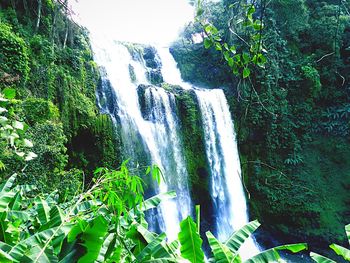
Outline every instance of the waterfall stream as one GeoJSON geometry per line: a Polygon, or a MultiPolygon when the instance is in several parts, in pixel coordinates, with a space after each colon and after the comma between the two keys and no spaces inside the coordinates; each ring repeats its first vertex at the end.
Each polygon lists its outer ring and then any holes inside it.
{"type": "Polygon", "coordinates": [[[124,158],[130,158],[136,162],[141,157],[136,154],[140,152],[139,147],[144,148],[141,152],[149,154],[152,163],[158,165],[164,173],[165,177],[158,186],[154,185],[154,193],[164,193],[170,190],[175,190],[178,196],[175,200],[163,201],[156,214],[156,222],[150,222],[151,228],[158,228],[166,233],[169,240],[176,240],[179,229],[179,222],[191,213],[191,201],[189,192],[186,165],[183,156],[181,142],[178,135],[177,117],[175,113],[175,99],[173,95],[163,89],[150,86],[146,76],[147,70],[142,58],[134,59],[125,46],[117,42],[104,40],[100,42],[92,38],[92,43],[96,61],[102,68],[101,73],[103,78],[101,91],[98,95],[101,111],[110,114],[115,121],[120,123],[122,140],[124,152],[124,158]],[[144,92],[146,106],[149,110],[147,116],[143,116],[139,104],[138,88],[140,84],[146,84],[144,92]],[[109,104],[101,101],[109,96],[113,96],[115,100],[115,107],[111,109],[109,104]],[[135,80],[130,77],[130,64],[134,70],[135,80]]]}
{"type": "MultiPolygon", "coordinates": [[[[236,136],[228,105],[223,91],[219,89],[207,90],[195,90],[200,106],[202,115],[203,127],[205,136],[206,152],[211,172],[211,189],[210,193],[213,201],[216,217],[216,222],[217,236],[220,241],[226,241],[232,233],[232,230],[236,230],[248,223],[249,221],[245,195],[241,175],[241,169],[239,155],[235,136],[236,136]]],[[[240,249],[240,254],[243,259],[247,259],[253,255],[258,254],[259,250],[252,239],[248,239],[240,249]]]]}
{"type": "MultiPolygon", "coordinates": [[[[181,75],[176,62],[167,48],[156,48],[162,63],[162,73],[165,82],[181,86],[186,89],[194,89],[198,100],[202,117],[203,127],[205,138],[206,153],[211,173],[210,188],[210,192],[214,205],[216,217],[216,236],[221,241],[226,241],[233,232],[249,222],[246,200],[241,175],[241,168],[234,127],[229,108],[224,92],[220,89],[215,89],[211,90],[198,88],[182,80],[181,75]]],[[[259,250],[252,239],[248,239],[242,247],[240,251],[242,258],[246,259],[258,253],[259,250]]]]}
{"type": "MultiPolygon", "coordinates": [[[[153,185],[154,193],[163,193],[174,189],[178,195],[176,199],[165,201],[153,214],[153,218],[149,220],[151,229],[165,232],[170,240],[176,239],[179,231],[179,222],[191,213],[193,209],[188,181],[188,175],[180,133],[180,126],[177,114],[175,96],[171,93],[162,88],[151,85],[147,77],[149,69],[141,56],[132,55],[126,46],[118,42],[104,40],[102,42],[92,39],[96,62],[101,66],[102,84],[98,96],[98,104],[102,112],[110,114],[115,123],[119,125],[123,147],[124,158],[130,158],[136,161],[148,154],[150,162],[158,165],[164,172],[165,179],[159,186],[153,185]],[[140,90],[143,95],[144,105],[140,106],[140,90]],[[132,67],[133,74],[129,71],[132,67]]],[[[211,90],[201,89],[183,81],[175,61],[167,48],[156,48],[157,54],[156,60],[160,63],[163,80],[168,83],[181,86],[185,89],[194,91],[197,98],[202,118],[205,149],[210,172],[210,187],[209,191],[214,205],[215,223],[213,230],[219,240],[224,241],[236,230],[248,222],[247,206],[241,178],[240,162],[232,119],[226,99],[222,90],[218,89],[211,90]]],[[[258,251],[252,239],[241,250],[243,259],[253,255],[258,251]]]]}

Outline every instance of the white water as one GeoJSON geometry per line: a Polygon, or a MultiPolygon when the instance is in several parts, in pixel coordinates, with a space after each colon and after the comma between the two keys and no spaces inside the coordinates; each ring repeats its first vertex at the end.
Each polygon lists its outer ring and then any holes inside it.
{"type": "MultiPolygon", "coordinates": [[[[216,222],[217,236],[220,241],[226,241],[233,232],[233,230],[237,230],[249,222],[246,200],[241,175],[241,169],[238,150],[236,140],[236,136],[228,105],[223,91],[218,88],[213,90],[195,90],[200,106],[202,115],[203,127],[205,136],[206,152],[211,171],[211,196],[213,200],[216,217],[216,222]]],[[[243,259],[247,259],[259,252],[259,250],[252,239],[248,239],[240,249],[240,254],[243,259]]]]}
{"type": "MultiPolygon", "coordinates": [[[[162,72],[164,80],[169,83],[182,86],[186,89],[194,89],[197,96],[202,116],[203,128],[205,136],[206,153],[211,172],[211,187],[210,192],[214,205],[216,216],[216,222],[217,236],[220,241],[226,241],[233,232],[248,223],[249,221],[246,199],[241,177],[241,168],[234,127],[225,95],[221,89],[216,89],[210,90],[197,88],[182,80],[180,72],[174,59],[167,48],[156,48],[162,63],[162,72]]],[[[240,253],[244,260],[260,252],[252,239],[248,239],[241,248],[240,253]]]]}
{"type": "MultiPolygon", "coordinates": [[[[177,118],[174,112],[174,99],[172,95],[158,88],[147,88],[145,93],[146,103],[150,110],[147,120],[143,119],[138,101],[137,84],[149,84],[146,75],[146,70],[142,61],[134,61],[125,47],[112,41],[93,39],[94,35],[112,35],[120,40],[126,40],[147,43],[167,44],[174,39],[180,26],[192,19],[192,10],[187,0],[127,0],[101,0],[97,6],[94,0],[78,1],[74,8],[79,13],[80,21],[91,31],[93,48],[96,62],[105,68],[106,74],[103,78],[103,87],[98,99],[98,103],[102,112],[110,114],[114,122],[121,127],[121,134],[125,157],[137,159],[140,148],[149,153],[151,161],[163,168],[167,180],[158,187],[156,192],[165,192],[169,190],[177,190],[178,199],[164,202],[158,211],[156,218],[161,229],[166,232],[170,240],[176,238],[179,226],[179,221],[191,212],[191,202],[189,195],[187,173],[178,132],[177,118]],[[137,80],[134,84],[130,78],[129,65],[133,66],[137,80]],[[109,81],[115,94],[108,92],[109,81]]],[[[248,222],[245,196],[240,178],[240,166],[233,126],[224,94],[219,90],[208,91],[195,88],[202,112],[206,139],[206,152],[211,169],[211,195],[216,208],[216,226],[220,241],[224,240],[234,230],[248,222]]],[[[164,80],[169,83],[181,86],[186,89],[192,89],[192,85],[183,81],[172,56],[167,48],[157,48],[159,56],[162,62],[162,72],[164,80]]],[[[258,250],[251,239],[243,250],[243,257],[255,254],[258,250]]]]}
{"type": "MultiPolygon", "coordinates": [[[[191,203],[188,186],[188,182],[186,166],[178,133],[177,116],[174,114],[175,100],[173,95],[166,92],[162,89],[151,87],[145,89],[146,104],[150,111],[148,118],[144,119],[141,112],[139,103],[137,90],[138,84],[149,84],[146,78],[146,69],[142,60],[135,62],[126,47],[119,43],[105,40],[101,41],[92,38],[92,43],[96,62],[100,65],[102,65],[115,94],[117,108],[113,109],[113,112],[105,107],[101,110],[109,113],[114,119],[118,118],[120,122],[124,153],[126,158],[137,158],[133,153],[138,152],[137,145],[144,145],[144,151],[150,153],[152,162],[160,167],[164,173],[165,177],[165,181],[162,180],[158,188],[156,186],[156,192],[163,193],[173,189],[177,192],[178,198],[173,200],[164,201],[158,210],[157,218],[160,229],[166,233],[169,240],[176,240],[179,229],[179,222],[191,213],[191,203]],[[129,65],[133,66],[137,81],[133,83],[130,76],[129,65]]],[[[107,98],[106,90],[107,86],[105,81],[102,88],[104,94],[101,97],[107,98]]]]}
{"type": "Polygon", "coordinates": [[[177,64],[175,60],[167,47],[157,47],[156,49],[159,57],[162,63],[162,67],[161,70],[164,81],[167,83],[175,85],[180,85],[182,88],[187,89],[191,89],[192,85],[189,83],[183,81],[179,70],[177,67],[177,64]]]}

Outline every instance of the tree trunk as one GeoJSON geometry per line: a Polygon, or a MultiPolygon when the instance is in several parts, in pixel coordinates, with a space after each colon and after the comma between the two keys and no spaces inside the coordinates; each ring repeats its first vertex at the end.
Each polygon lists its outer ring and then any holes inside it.
{"type": "Polygon", "coordinates": [[[28,5],[27,0],[23,0],[23,7],[26,15],[28,15],[28,5]]]}
{"type": "Polygon", "coordinates": [[[52,18],[53,19],[52,24],[51,37],[52,47],[52,51],[54,54],[54,48],[55,36],[56,22],[57,18],[57,14],[59,10],[58,6],[56,4],[54,7],[52,18]]]}
{"type": "Polygon", "coordinates": [[[42,4],[42,0],[38,0],[38,4],[37,15],[37,20],[35,29],[35,33],[37,33],[40,25],[41,16],[42,4]]]}
{"type": "Polygon", "coordinates": [[[68,39],[69,29],[68,11],[68,0],[65,0],[64,4],[65,10],[65,16],[66,16],[65,20],[66,28],[64,40],[63,45],[63,50],[66,46],[67,40],[68,39]]]}
{"type": "Polygon", "coordinates": [[[11,0],[11,5],[14,10],[16,10],[16,5],[14,0],[11,0]]]}

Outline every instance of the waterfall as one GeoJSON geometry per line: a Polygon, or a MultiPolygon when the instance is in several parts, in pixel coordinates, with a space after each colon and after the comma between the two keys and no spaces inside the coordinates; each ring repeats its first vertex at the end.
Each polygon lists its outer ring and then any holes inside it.
{"type": "Polygon", "coordinates": [[[167,47],[157,47],[156,49],[159,57],[162,63],[162,67],[161,70],[163,78],[165,82],[171,84],[178,85],[185,89],[191,89],[192,85],[182,80],[180,71],[177,67],[177,64],[167,47]]]}
{"type": "MultiPolygon", "coordinates": [[[[176,112],[176,105],[175,96],[162,88],[151,85],[146,75],[153,70],[148,68],[141,55],[131,54],[127,47],[121,43],[110,41],[99,42],[92,39],[96,62],[101,65],[102,85],[101,89],[98,93],[98,104],[102,112],[110,114],[114,122],[119,125],[124,152],[124,157],[138,161],[148,155],[147,161],[159,165],[164,172],[165,180],[158,186],[154,185],[154,193],[160,193],[175,190],[178,197],[174,200],[168,200],[162,203],[149,222],[152,229],[159,229],[167,234],[169,240],[176,239],[179,229],[179,224],[182,219],[191,214],[192,208],[187,172],[182,143],[180,138],[179,121],[176,112]],[[142,105],[139,104],[142,96],[142,105]]],[[[172,84],[179,85],[187,89],[192,89],[196,94],[202,118],[205,148],[210,171],[210,193],[214,206],[216,222],[213,229],[219,240],[225,241],[233,231],[248,223],[248,218],[246,200],[241,178],[240,163],[234,128],[226,98],[222,90],[218,89],[211,90],[201,89],[183,81],[175,61],[167,48],[157,48],[156,60],[162,65],[161,70],[164,81],[172,84]]],[[[251,238],[242,248],[241,252],[243,259],[253,255],[259,251],[251,238]]]]}
{"type": "Polygon", "coordinates": [[[216,224],[219,240],[226,240],[230,235],[233,229],[237,229],[243,226],[248,222],[247,209],[244,191],[241,180],[241,174],[240,163],[233,125],[225,96],[222,90],[216,89],[212,90],[195,90],[201,110],[205,137],[206,151],[211,173],[211,194],[218,217],[216,224]]]}
{"type": "MultiPolygon", "coordinates": [[[[203,127],[205,136],[206,152],[211,172],[211,194],[215,209],[217,236],[220,241],[226,241],[233,232],[249,222],[246,200],[242,182],[240,160],[236,141],[234,128],[229,109],[224,93],[221,89],[205,90],[195,90],[199,103],[202,115],[203,127]]],[[[240,255],[245,259],[259,252],[252,239],[248,239],[244,244],[240,250],[240,255]]]]}
{"type": "Polygon", "coordinates": [[[146,77],[147,69],[142,57],[133,57],[123,44],[113,41],[100,40],[92,38],[92,44],[95,56],[95,61],[101,66],[102,84],[101,91],[97,93],[98,103],[102,112],[110,114],[115,123],[119,123],[125,158],[137,161],[141,158],[143,153],[149,154],[151,162],[159,166],[164,173],[164,177],[159,186],[154,186],[155,193],[163,193],[174,189],[178,195],[177,199],[163,201],[155,215],[157,223],[150,222],[151,228],[157,228],[166,233],[169,240],[177,239],[180,221],[190,214],[192,206],[189,191],[186,165],[179,135],[174,96],[162,89],[151,86],[146,77]],[[139,87],[144,94],[146,113],[141,112],[138,91],[139,87]],[[134,76],[131,76],[130,69],[133,68],[134,76]]]}
{"type": "MultiPolygon", "coordinates": [[[[163,65],[162,70],[164,81],[172,84],[179,85],[187,89],[194,89],[198,100],[201,113],[205,138],[206,153],[211,173],[211,187],[210,192],[214,205],[216,216],[216,235],[220,241],[226,241],[233,232],[249,222],[246,200],[241,175],[241,167],[234,128],[231,116],[225,95],[221,89],[215,89],[211,90],[194,87],[190,84],[183,81],[177,65],[168,48],[156,48],[163,65]]],[[[252,239],[248,239],[244,244],[240,251],[242,258],[246,259],[258,253],[259,250],[252,239]]]]}

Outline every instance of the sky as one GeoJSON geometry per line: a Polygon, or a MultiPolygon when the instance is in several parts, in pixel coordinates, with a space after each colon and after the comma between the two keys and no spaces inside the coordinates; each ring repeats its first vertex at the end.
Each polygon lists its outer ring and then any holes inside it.
{"type": "Polygon", "coordinates": [[[176,39],[181,28],[193,19],[194,13],[193,7],[188,4],[188,0],[78,0],[69,0],[76,15],[75,21],[87,27],[92,34],[109,37],[121,41],[126,41],[138,43],[157,44],[161,44],[166,45],[176,39]]]}

